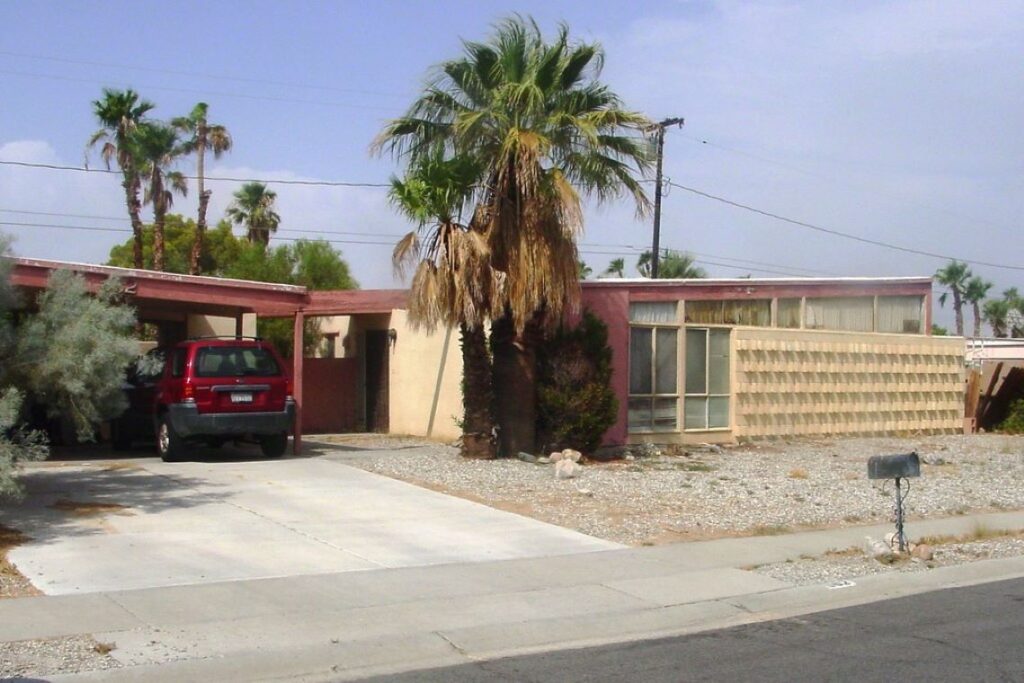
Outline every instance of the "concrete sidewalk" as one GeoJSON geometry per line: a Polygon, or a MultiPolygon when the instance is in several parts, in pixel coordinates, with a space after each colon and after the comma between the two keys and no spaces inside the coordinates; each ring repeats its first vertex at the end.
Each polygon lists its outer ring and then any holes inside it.
{"type": "MultiPolygon", "coordinates": [[[[734,539],[489,562],[390,569],[0,601],[0,641],[92,633],[99,641],[117,643],[112,655],[124,664],[123,669],[51,678],[55,680],[336,680],[392,671],[439,666],[528,652],[677,634],[840,607],[946,587],[1024,576],[1024,558],[993,560],[923,572],[862,577],[849,587],[793,586],[739,568],[859,545],[866,534],[881,538],[891,527],[873,526],[765,537],[734,539]]],[[[1002,513],[912,523],[912,536],[967,533],[980,524],[992,529],[1024,529],[1024,513],[1002,513]]]]}

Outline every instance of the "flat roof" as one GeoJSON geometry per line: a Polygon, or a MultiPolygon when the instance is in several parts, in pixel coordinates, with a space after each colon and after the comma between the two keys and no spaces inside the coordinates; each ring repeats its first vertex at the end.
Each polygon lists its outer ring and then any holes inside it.
{"type": "Polygon", "coordinates": [[[157,282],[182,282],[268,291],[286,292],[305,295],[307,289],[302,286],[218,277],[197,275],[190,275],[157,271],[74,262],[49,260],[13,256],[5,258],[17,265],[48,270],[67,269],[83,274],[91,274],[122,278],[141,278],[157,282]]]}
{"type": "Polygon", "coordinates": [[[582,286],[589,287],[632,285],[655,286],[713,286],[732,285],[736,286],[747,285],[840,285],[847,284],[864,285],[876,284],[880,285],[891,284],[932,284],[932,276],[906,276],[884,277],[845,276],[843,277],[789,277],[767,278],[694,278],[680,279],[624,278],[603,278],[582,281],[582,286]]]}

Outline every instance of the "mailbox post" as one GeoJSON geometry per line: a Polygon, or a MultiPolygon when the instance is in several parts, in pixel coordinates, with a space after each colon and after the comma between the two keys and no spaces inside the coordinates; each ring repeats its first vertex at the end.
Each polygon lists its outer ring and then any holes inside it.
{"type": "Polygon", "coordinates": [[[909,491],[909,482],[905,493],[903,489],[903,478],[920,477],[920,460],[915,451],[907,454],[901,454],[872,456],[868,461],[868,479],[895,479],[895,498],[894,511],[896,527],[896,539],[900,553],[907,551],[907,541],[904,531],[904,503],[906,495],[909,491]]]}

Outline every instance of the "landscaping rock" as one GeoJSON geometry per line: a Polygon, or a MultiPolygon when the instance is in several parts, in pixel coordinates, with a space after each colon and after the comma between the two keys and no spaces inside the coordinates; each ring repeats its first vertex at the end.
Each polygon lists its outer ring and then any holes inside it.
{"type": "Polygon", "coordinates": [[[578,463],[582,457],[582,453],[576,450],[567,448],[562,451],[561,454],[563,459],[568,459],[574,462],[578,463]]]}
{"type": "Polygon", "coordinates": [[[524,452],[519,452],[517,455],[518,459],[524,462],[531,463],[537,463],[537,457],[531,454],[524,452]]]}
{"type": "Polygon", "coordinates": [[[916,558],[923,561],[931,561],[934,557],[934,551],[930,545],[924,543],[915,545],[911,552],[912,557],[916,558]]]}
{"type": "Polygon", "coordinates": [[[563,459],[556,462],[555,473],[556,477],[560,479],[567,479],[576,477],[582,467],[574,461],[569,459],[563,459]]]}

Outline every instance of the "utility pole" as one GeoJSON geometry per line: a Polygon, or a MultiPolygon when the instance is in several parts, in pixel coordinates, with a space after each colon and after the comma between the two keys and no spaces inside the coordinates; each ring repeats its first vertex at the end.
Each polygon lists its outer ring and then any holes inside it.
{"type": "Polygon", "coordinates": [[[660,244],[660,222],[663,173],[662,169],[665,129],[670,126],[676,125],[680,127],[684,124],[684,119],[679,117],[665,119],[655,124],[657,139],[657,157],[653,237],[651,267],[651,279],[657,279],[659,270],[660,244]]]}

